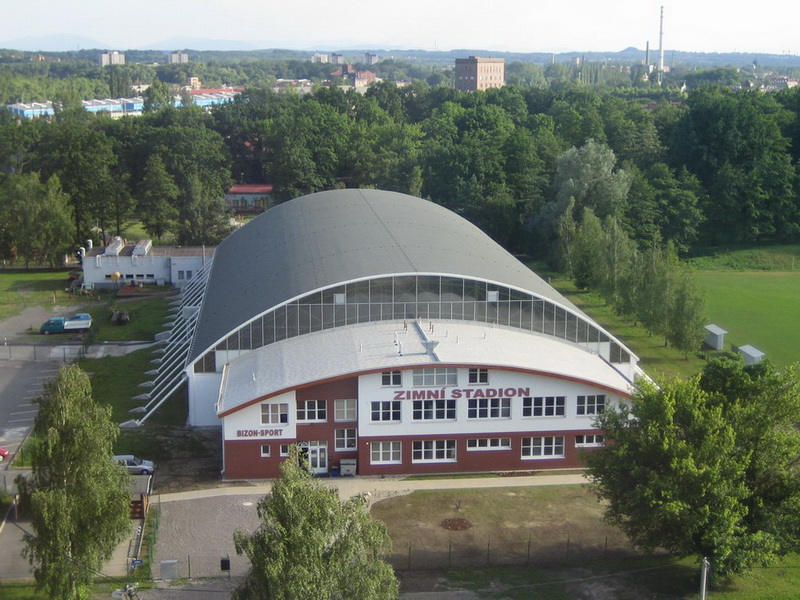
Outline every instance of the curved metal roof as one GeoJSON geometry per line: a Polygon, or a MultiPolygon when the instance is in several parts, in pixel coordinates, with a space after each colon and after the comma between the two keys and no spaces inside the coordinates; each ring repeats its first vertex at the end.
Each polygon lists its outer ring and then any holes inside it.
{"type": "Polygon", "coordinates": [[[554,301],[583,314],[548,284],[466,219],[434,203],[401,193],[376,190],[345,189],[315,193],[295,199],[270,209],[230,235],[216,250],[190,356],[193,360],[234,329],[276,305],[318,289],[362,278],[397,274],[438,273],[492,281],[519,288],[554,301]]]}

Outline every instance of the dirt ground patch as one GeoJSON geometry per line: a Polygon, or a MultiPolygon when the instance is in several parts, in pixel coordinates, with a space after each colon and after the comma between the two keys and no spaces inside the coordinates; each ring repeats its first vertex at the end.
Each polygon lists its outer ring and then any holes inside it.
{"type": "Polygon", "coordinates": [[[394,543],[391,561],[396,568],[408,570],[443,567],[475,567],[500,564],[518,564],[616,556],[633,553],[623,532],[602,522],[602,506],[585,486],[575,486],[442,490],[434,492],[418,491],[410,495],[386,499],[374,504],[371,511],[374,516],[386,523],[394,543]],[[458,518],[471,523],[471,528],[449,529],[442,527],[442,522],[458,518]]]}

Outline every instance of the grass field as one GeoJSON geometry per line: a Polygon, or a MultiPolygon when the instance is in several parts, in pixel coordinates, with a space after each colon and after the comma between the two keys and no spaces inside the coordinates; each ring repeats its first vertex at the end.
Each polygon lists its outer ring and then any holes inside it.
{"type": "Polygon", "coordinates": [[[698,283],[706,294],[706,311],[710,321],[729,331],[725,338],[726,344],[746,345],[750,344],[765,352],[771,361],[780,368],[800,358],[797,348],[797,342],[800,337],[800,272],[760,271],[752,272],[730,271],[699,271],[694,274],[698,283]]]}
{"type": "Polygon", "coordinates": [[[68,296],[63,292],[67,284],[67,270],[38,270],[26,272],[14,269],[1,269],[0,274],[0,320],[16,314],[26,308],[37,305],[45,306],[64,302],[68,296]]]}

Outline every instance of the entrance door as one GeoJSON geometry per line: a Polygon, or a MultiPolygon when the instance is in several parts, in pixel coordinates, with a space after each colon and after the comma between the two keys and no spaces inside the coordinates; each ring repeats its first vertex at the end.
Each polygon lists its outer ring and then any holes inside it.
{"type": "Polygon", "coordinates": [[[307,444],[307,452],[308,464],[310,472],[314,474],[327,474],[328,470],[328,462],[327,441],[309,441],[307,444]]]}

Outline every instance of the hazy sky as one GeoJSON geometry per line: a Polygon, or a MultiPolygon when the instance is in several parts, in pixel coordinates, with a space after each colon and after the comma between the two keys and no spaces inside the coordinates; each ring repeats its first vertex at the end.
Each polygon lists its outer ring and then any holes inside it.
{"type": "Polygon", "coordinates": [[[474,48],[503,51],[616,51],[632,45],[643,49],[648,40],[652,49],[658,48],[659,6],[665,6],[664,43],[666,49],[712,52],[756,52],[800,54],[800,3],[795,0],[763,0],[756,2],[709,0],[396,0],[144,0],[115,2],[91,0],[41,0],[9,6],[11,0],[6,0],[0,23],[0,43],[22,38],[54,34],[77,34],[121,50],[144,47],[178,36],[183,36],[251,42],[262,48],[333,49],[356,45],[374,48],[411,48],[432,49],[474,48]]]}

